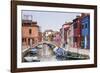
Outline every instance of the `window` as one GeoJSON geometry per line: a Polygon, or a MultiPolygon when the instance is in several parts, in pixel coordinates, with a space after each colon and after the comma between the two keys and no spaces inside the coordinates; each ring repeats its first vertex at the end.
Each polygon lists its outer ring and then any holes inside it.
{"type": "Polygon", "coordinates": [[[84,29],[84,25],[82,24],[81,28],[84,29]]]}
{"type": "Polygon", "coordinates": [[[81,45],[82,50],[84,47],[84,36],[82,36],[81,40],[82,38],[81,45]]]}
{"type": "Polygon", "coordinates": [[[74,42],[77,42],[77,37],[74,37],[74,42]]]}
{"type": "Polygon", "coordinates": [[[32,29],[29,29],[29,34],[33,33],[32,32],[32,29]]]}
{"type": "Polygon", "coordinates": [[[77,28],[77,23],[74,24],[74,29],[77,28]]]}
{"type": "Polygon", "coordinates": [[[87,24],[85,24],[85,28],[87,28],[87,24]]]}

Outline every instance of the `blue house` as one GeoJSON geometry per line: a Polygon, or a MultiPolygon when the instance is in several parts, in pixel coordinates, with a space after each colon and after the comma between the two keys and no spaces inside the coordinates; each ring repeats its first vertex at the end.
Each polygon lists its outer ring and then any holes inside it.
{"type": "Polygon", "coordinates": [[[81,44],[82,48],[89,49],[90,47],[90,15],[86,15],[85,17],[84,15],[81,21],[82,28],[81,26],[82,41],[81,44]]]}

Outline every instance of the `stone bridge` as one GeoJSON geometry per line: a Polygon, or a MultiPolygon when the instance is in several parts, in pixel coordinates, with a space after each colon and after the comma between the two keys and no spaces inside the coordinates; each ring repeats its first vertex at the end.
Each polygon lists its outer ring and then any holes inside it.
{"type": "MultiPolygon", "coordinates": [[[[39,44],[48,43],[46,44],[51,44],[55,46],[57,46],[54,42],[44,41],[40,42],[39,42],[35,44],[34,44],[32,48],[33,48],[39,45],[39,44]]],[[[22,51],[22,56],[24,56],[30,49],[30,47],[28,47],[23,50],[22,51]]]]}

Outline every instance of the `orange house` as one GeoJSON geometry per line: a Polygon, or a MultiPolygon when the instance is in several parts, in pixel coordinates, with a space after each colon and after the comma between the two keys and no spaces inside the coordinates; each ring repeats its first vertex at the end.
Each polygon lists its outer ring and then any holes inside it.
{"type": "Polygon", "coordinates": [[[22,45],[28,46],[33,45],[36,43],[37,43],[42,40],[39,38],[41,38],[40,34],[40,30],[38,24],[37,26],[37,22],[34,22],[30,20],[22,20],[22,45]]]}

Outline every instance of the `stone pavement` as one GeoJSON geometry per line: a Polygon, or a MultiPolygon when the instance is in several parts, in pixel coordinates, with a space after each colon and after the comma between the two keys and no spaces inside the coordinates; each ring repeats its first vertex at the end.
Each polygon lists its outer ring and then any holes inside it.
{"type": "Polygon", "coordinates": [[[68,51],[81,54],[84,55],[88,55],[89,57],[90,50],[89,49],[85,49],[75,48],[69,48],[65,50],[68,51]]]}

